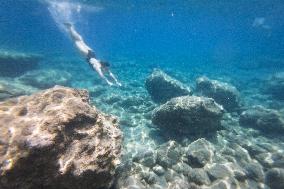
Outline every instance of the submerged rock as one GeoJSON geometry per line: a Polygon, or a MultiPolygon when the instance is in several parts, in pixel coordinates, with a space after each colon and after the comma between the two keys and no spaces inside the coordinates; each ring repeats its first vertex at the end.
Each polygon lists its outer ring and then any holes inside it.
{"type": "Polygon", "coordinates": [[[201,138],[191,143],[187,148],[187,152],[188,164],[192,167],[196,168],[200,168],[204,167],[207,163],[211,163],[212,162],[212,158],[214,154],[214,149],[212,145],[206,140],[203,138],[201,138]]]}
{"type": "Polygon", "coordinates": [[[272,189],[283,189],[284,187],[284,169],[278,168],[273,168],[266,172],[265,179],[265,183],[272,189]]]}
{"type": "Polygon", "coordinates": [[[182,189],[189,188],[189,184],[186,180],[178,178],[176,178],[169,186],[167,189],[182,189]]]}
{"type": "Polygon", "coordinates": [[[207,172],[210,178],[210,179],[214,181],[218,179],[222,179],[226,177],[230,177],[232,175],[230,171],[225,165],[221,164],[214,164],[207,172]]]}
{"type": "Polygon", "coordinates": [[[201,77],[196,80],[196,88],[198,92],[207,97],[213,98],[217,103],[222,105],[227,111],[233,111],[237,110],[240,106],[239,97],[239,93],[237,89],[233,86],[227,83],[222,82],[215,80],[211,80],[206,77],[201,77]]]}
{"type": "Polygon", "coordinates": [[[116,166],[119,162],[121,150],[121,132],[114,117],[105,115],[89,105],[89,97],[87,91],[56,86],[52,88],[30,96],[22,96],[18,98],[5,101],[0,103],[0,188],[12,189],[17,188],[98,188],[104,187],[108,188],[112,184],[116,166]]]}
{"type": "Polygon", "coordinates": [[[140,179],[134,176],[130,176],[126,178],[125,177],[122,181],[121,179],[120,182],[116,183],[116,188],[120,188],[135,189],[146,189],[146,187],[141,183],[140,179]]]}
{"type": "Polygon", "coordinates": [[[38,66],[39,61],[42,59],[42,55],[13,52],[0,51],[0,76],[7,77],[15,77],[20,75],[30,70],[36,69],[38,66]]]}
{"type": "Polygon", "coordinates": [[[244,167],[246,171],[245,172],[247,176],[251,179],[256,181],[263,182],[264,180],[264,174],[262,166],[258,163],[250,163],[248,164],[244,167]]]}
{"type": "Polygon", "coordinates": [[[206,172],[202,169],[198,168],[195,168],[191,170],[188,173],[188,181],[190,182],[194,182],[195,184],[202,185],[209,185],[211,183],[209,178],[206,172]]]}
{"type": "Polygon", "coordinates": [[[28,72],[19,78],[19,80],[25,84],[30,85],[37,88],[42,89],[46,89],[52,87],[56,85],[61,85],[65,86],[69,85],[71,77],[71,74],[65,71],[49,69],[50,70],[37,70],[29,72],[28,72]]]}
{"type": "Polygon", "coordinates": [[[157,164],[161,165],[162,167],[167,168],[171,167],[178,162],[182,154],[181,153],[181,148],[179,144],[174,141],[170,141],[160,146],[159,147],[157,150],[157,164]]]}
{"type": "Polygon", "coordinates": [[[146,79],[146,81],[145,85],[147,90],[151,96],[152,100],[155,102],[159,103],[163,103],[171,99],[172,98],[181,96],[190,95],[192,90],[188,87],[187,87],[180,82],[171,77],[162,71],[160,70],[154,70],[152,74],[146,79]]]}
{"type": "Polygon", "coordinates": [[[157,165],[154,167],[153,166],[153,171],[158,175],[160,176],[164,174],[165,173],[165,169],[161,166],[157,165]]]}
{"type": "Polygon", "coordinates": [[[275,98],[280,100],[284,100],[284,72],[280,72],[270,77],[267,81],[265,85],[265,91],[266,93],[271,95],[275,98]]]}
{"type": "Polygon", "coordinates": [[[138,162],[143,165],[147,167],[151,167],[155,166],[156,162],[156,156],[155,152],[154,152],[150,150],[146,151],[141,151],[133,157],[133,161],[136,162],[138,162]]]}
{"type": "Polygon", "coordinates": [[[255,106],[241,113],[240,120],[239,119],[240,124],[247,127],[251,127],[262,131],[265,132],[272,133],[276,133],[280,131],[284,131],[284,120],[283,118],[278,111],[270,109],[267,109],[261,106],[255,106]]]}
{"type": "Polygon", "coordinates": [[[213,99],[204,97],[190,96],[184,96],[175,98],[174,98],[154,110],[152,117],[152,122],[160,128],[170,132],[174,131],[181,134],[207,134],[215,131],[221,128],[220,122],[224,111],[222,107],[216,103],[213,99]]]}

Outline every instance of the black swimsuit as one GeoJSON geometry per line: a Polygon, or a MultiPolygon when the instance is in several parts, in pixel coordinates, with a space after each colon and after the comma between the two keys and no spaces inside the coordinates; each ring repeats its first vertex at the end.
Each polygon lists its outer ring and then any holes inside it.
{"type": "Polygon", "coordinates": [[[91,58],[96,58],[96,57],[95,53],[91,50],[88,50],[87,59],[86,57],[87,62],[89,62],[91,58]]]}

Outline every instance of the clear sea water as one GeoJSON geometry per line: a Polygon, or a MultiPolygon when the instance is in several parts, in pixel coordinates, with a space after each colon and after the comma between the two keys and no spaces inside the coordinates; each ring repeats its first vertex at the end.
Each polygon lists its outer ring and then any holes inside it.
{"type": "MultiPolygon", "coordinates": [[[[284,71],[284,0],[278,0],[135,0],[75,0],[71,1],[49,0],[0,0],[0,49],[7,51],[12,51],[42,54],[44,58],[39,69],[55,69],[68,72],[72,75],[69,87],[85,88],[90,91],[92,103],[104,112],[114,114],[122,120],[121,127],[124,134],[124,154],[131,156],[140,149],[155,148],[167,141],[159,132],[153,131],[147,103],[154,107],[148,94],[144,86],[146,78],[154,68],[160,68],[173,77],[190,86],[194,87],[196,78],[205,75],[211,78],[230,83],[237,87],[241,94],[245,107],[260,105],[277,110],[283,115],[283,101],[267,97],[258,90],[264,85],[264,81],[272,75],[284,71]],[[70,38],[62,26],[62,22],[72,22],[89,46],[93,48],[98,58],[110,61],[112,71],[122,83],[123,87],[110,87],[100,80],[96,72],[92,71],[77,51],[70,38]],[[113,103],[117,97],[121,102],[113,103]]],[[[278,145],[283,156],[283,139],[277,136],[278,145]]],[[[260,139],[272,144],[276,142],[269,137],[264,139],[259,135],[260,139]]],[[[283,169],[283,161],[279,167],[283,169]]]]}

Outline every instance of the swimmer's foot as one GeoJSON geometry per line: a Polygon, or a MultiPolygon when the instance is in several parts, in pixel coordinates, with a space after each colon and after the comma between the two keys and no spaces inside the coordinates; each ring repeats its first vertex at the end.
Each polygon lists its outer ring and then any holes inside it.
{"type": "Polygon", "coordinates": [[[119,82],[116,82],[116,84],[120,87],[123,85],[119,82]]]}
{"type": "Polygon", "coordinates": [[[62,23],[68,28],[71,28],[72,26],[72,24],[68,22],[64,22],[66,23],[62,23]]]}
{"type": "Polygon", "coordinates": [[[107,80],[106,81],[109,86],[113,86],[115,84],[107,80]]]}

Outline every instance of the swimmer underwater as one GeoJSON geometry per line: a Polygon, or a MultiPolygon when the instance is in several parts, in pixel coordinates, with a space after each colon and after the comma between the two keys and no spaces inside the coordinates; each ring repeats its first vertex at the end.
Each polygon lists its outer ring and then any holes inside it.
{"type": "Polygon", "coordinates": [[[85,43],[81,35],[75,30],[74,26],[70,23],[64,23],[71,37],[80,53],[81,54],[85,57],[86,57],[86,60],[91,67],[93,69],[98,73],[100,77],[106,81],[108,85],[110,85],[111,86],[115,84],[109,80],[104,74],[104,73],[108,73],[109,75],[113,80],[118,86],[122,86],[121,84],[110,70],[110,68],[109,70],[110,65],[108,62],[97,60],[94,51],[85,43]]]}

